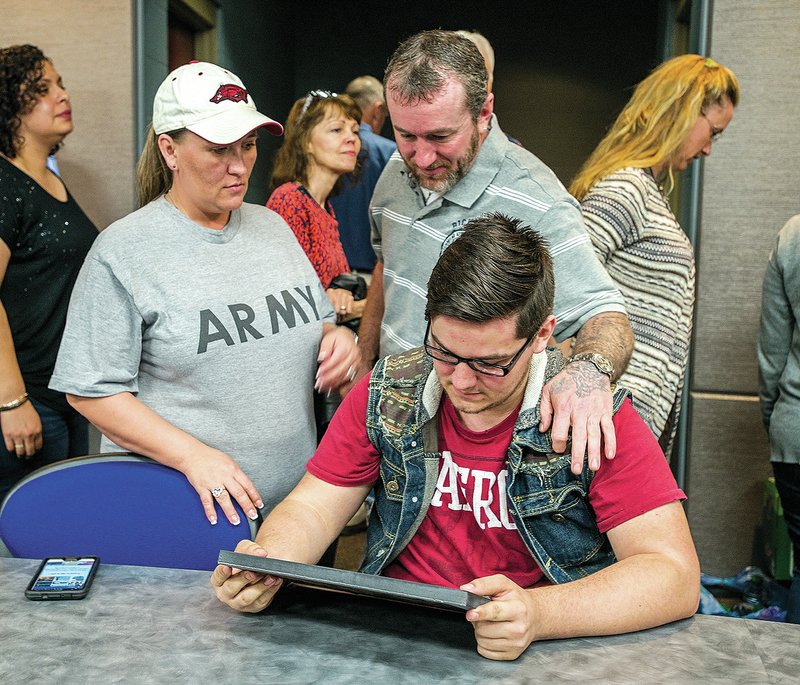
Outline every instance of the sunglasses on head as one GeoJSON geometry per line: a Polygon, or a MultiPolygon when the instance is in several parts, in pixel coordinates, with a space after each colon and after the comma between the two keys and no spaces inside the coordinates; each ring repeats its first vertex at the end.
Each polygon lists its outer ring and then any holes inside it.
{"type": "Polygon", "coordinates": [[[308,94],[305,99],[304,103],[298,118],[302,118],[308,109],[314,101],[338,96],[338,94],[327,90],[311,90],[308,94]]]}

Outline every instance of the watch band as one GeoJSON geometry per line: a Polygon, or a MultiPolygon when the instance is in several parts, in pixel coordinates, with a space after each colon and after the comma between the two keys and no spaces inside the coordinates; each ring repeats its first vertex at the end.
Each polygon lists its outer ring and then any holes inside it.
{"type": "Polygon", "coordinates": [[[614,366],[606,357],[598,353],[580,353],[570,357],[568,362],[585,361],[592,363],[597,369],[597,370],[606,375],[612,380],[614,376],[614,366]]]}

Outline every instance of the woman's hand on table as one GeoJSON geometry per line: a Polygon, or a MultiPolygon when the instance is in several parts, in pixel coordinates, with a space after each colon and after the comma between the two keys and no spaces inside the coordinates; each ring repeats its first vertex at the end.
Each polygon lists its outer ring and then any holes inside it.
{"type": "Polygon", "coordinates": [[[232,524],[237,525],[241,522],[231,501],[235,500],[250,519],[257,519],[257,509],[263,508],[263,501],[252,482],[233,459],[217,449],[207,448],[201,452],[192,454],[181,470],[198,493],[209,522],[213,525],[218,521],[215,503],[219,505],[224,514],[232,524]]]}
{"type": "Polygon", "coordinates": [[[360,355],[354,335],[348,328],[327,324],[321,341],[318,359],[319,364],[316,376],[315,389],[323,392],[335,389],[352,380],[353,374],[360,364],[360,355]]]}
{"type": "MultiPolygon", "coordinates": [[[[244,571],[223,565],[218,565],[211,575],[211,584],[219,600],[238,611],[255,613],[261,611],[267,607],[282,584],[282,580],[271,576],[259,574],[251,571],[244,571]]],[[[266,557],[268,553],[256,543],[249,540],[242,540],[234,550],[239,553],[250,554],[257,556],[266,557]]]]}
{"type": "Polygon", "coordinates": [[[0,424],[6,449],[20,459],[30,459],[43,447],[43,440],[41,419],[32,403],[28,400],[16,408],[7,410],[0,413],[0,424]]]}

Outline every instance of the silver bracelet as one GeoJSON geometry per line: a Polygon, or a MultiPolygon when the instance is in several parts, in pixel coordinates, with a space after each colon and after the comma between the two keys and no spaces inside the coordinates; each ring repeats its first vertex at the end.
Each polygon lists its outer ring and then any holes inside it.
{"type": "Polygon", "coordinates": [[[23,404],[28,401],[28,393],[26,392],[14,400],[4,404],[0,405],[0,412],[12,410],[17,408],[23,404]]]}

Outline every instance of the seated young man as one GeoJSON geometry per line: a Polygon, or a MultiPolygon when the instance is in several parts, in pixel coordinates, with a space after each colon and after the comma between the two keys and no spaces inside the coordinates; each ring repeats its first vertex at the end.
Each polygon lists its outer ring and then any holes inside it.
{"type": "MultiPolygon", "coordinates": [[[[490,596],[493,600],[465,614],[474,627],[479,654],[495,659],[515,659],[535,640],[636,631],[692,615],[699,598],[699,564],[680,500],[684,499],[651,432],[633,408],[626,390],[615,390],[612,421],[616,439],[616,457],[593,473],[586,464],[578,476],[570,471],[570,455],[553,452],[550,434],[539,431],[541,389],[565,364],[559,351],[545,348],[555,325],[552,312],[554,290],[551,257],[538,233],[496,213],[469,222],[463,232],[443,253],[428,283],[426,346],[384,360],[345,398],[297,488],[266,518],[255,542],[242,541],[236,551],[308,563],[316,563],[372,489],[376,500],[369,522],[363,572],[452,587],[490,596]]],[[[261,611],[271,602],[281,580],[218,566],[211,581],[220,600],[242,611],[261,611]]]]}

